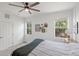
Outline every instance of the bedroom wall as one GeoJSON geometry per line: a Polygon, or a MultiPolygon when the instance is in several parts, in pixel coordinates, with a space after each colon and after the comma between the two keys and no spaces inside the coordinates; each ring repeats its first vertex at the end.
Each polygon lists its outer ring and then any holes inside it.
{"type": "MultiPolygon", "coordinates": [[[[75,19],[73,23],[74,23],[74,31],[75,33],[74,33],[75,38],[77,41],[79,41],[79,33],[78,34],[76,33],[77,29],[76,29],[76,24],[77,22],[79,23],[79,4],[76,5],[76,7],[73,9],[73,12],[74,12],[74,19],[75,19]]],[[[78,29],[78,32],[79,32],[79,29],[78,29]]],[[[79,28],[79,27],[78,28],[79,28]]]]}
{"type": "MultiPolygon", "coordinates": [[[[67,10],[58,12],[50,13],[42,13],[31,16],[30,16],[26,19],[25,20],[26,25],[28,23],[26,22],[31,22],[32,24],[32,35],[30,35],[26,33],[25,34],[25,40],[24,41],[28,42],[34,40],[32,39],[38,38],[48,40],[54,40],[58,39],[57,42],[59,40],[60,42],[59,38],[55,38],[55,29],[54,31],[55,26],[54,25],[56,24],[54,24],[57,19],[67,17],[69,22],[69,27],[67,32],[70,34],[73,35],[72,27],[73,23],[73,13],[72,12],[74,11],[70,10],[67,10]],[[46,33],[36,32],[35,31],[35,24],[39,24],[46,23],[47,21],[48,25],[47,32],[46,33]]],[[[27,27],[24,28],[27,29],[27,27]]],[[[72,36],[72,37],[73,37],[74,36],[72,36]]],[[[61,38],[60,37],[60,39],[61,39],[61,38]]]]}
{"type": "MultiPolygon", "coordinates": [[[[24,37],[24,19],[11,13],[10,11],[4,11],[0,10],[0,22],[7,22],[11,24],[12,24],[12,36],[10,41],[9,39],[9,42],[12,41],[11,46],[18,44],[22,42],[24,37]],[[9,18],[6,18],[5,15],[6,14],[10,15],[9,16],[9,18]]],[[[7,44],[6,41],[7,37],[5,40],[5,44],[7,44]]],[[[1,47],[0,50],[2,49],[1,47]]],[[[10,47],[10,46],[9,45],[9,47],[10,47]]],[[[7,46],[7,48],[8,48],[8,47],[7,46]]]]}

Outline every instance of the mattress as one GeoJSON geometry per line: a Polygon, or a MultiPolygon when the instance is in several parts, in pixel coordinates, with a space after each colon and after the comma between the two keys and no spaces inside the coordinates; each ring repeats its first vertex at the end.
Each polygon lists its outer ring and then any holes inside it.
{"type": "Polygon", "coordinates": [[[19,48],[14,51],[13,50],[12,56],[72,56],[72,55],[74,56],[77,55],[75,56],[79,55],[79,43],[71,43],[67,44],[69,43],[60,42],[52,41],[48,40],[36,39],[34,41],[29,44],[19,48]]]}

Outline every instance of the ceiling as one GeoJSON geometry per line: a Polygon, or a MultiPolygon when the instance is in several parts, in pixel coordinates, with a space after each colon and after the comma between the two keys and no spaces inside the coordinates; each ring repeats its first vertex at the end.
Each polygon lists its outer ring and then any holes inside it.
{"type": "MultiPolygon", "coordinates": [[[[32,15],[39,13],[44,13],[53,12],[60,11],[73,8],[77,3],[78,5],[78,2],[40,2],[40,4],[34,7],[32,7],[40,10],[40,12],[31,11],[33,14],[32,15]]],[[[11,12],[15,14],[16,15],[23,17],[26,17],[31,15],[29,13],[25,11],[21,12],[17,12],[23,8],[21,8],[8,5],[10,3],[18,5],[22,5],[22,3],[18,2],[0,2],[0,8],[1,6],[0,10],[2,10],[6,11],[6,10],[11,12]]],[[[35,2],[33,2],[28,3],[31,4],[35,2]]]]}

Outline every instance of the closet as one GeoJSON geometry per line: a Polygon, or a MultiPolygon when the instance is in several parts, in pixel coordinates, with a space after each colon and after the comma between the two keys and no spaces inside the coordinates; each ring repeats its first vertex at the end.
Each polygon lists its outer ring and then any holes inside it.
{"type": "Polygon", "coordinates": [[[13,32],[12,34],[13,30],[13,24],[12,24],[9,22],[0,21],[0,50],[2,50],[6,49],[11,46],[12,46],[13,42],[13,32]]]}

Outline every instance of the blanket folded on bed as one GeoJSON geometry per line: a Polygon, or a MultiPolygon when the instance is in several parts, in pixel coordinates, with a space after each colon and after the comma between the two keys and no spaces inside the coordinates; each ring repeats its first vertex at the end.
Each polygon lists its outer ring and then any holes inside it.
{"type": "Polygon", "coordinates": [[[36,39],[27,45],[19,48],[14,51],[13,50],[12,56],[26,56],[37,46],[44,40],[41,39],[36,39]]]}

